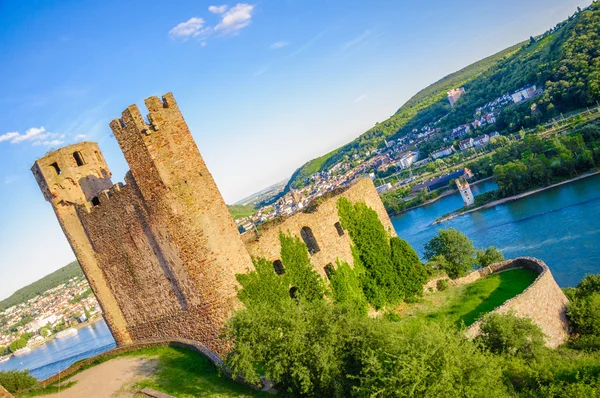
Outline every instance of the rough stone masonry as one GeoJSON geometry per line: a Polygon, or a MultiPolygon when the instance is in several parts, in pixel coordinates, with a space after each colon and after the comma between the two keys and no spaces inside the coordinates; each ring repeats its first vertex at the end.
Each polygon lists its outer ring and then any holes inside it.
{"type": "MultiPolygon", "coordinates": [[[[216,353],[223,354],[229,348],[219,337],[224,322],[239,303],[236,298],[236,275],[253,269],[250,253],[275,258],[280,246],[273,230],[262,239],[244,244],[216,185],[203,160],[173,96],[170,92],[161,99],[152,96],[144,101],[149,112],[146,122],[136,105],[129,106],[110,126],[130,168],[123,183],[112,184],[110,171],[96,143],[84,142],[59,149],[36,161],[31,169],[46,199],[50,202],[62,228],[103,310],[108,326],[119,345],[159,339],[184,338],[200,342],[216,353]]],[[[312,252],[319,272],[324,275],[324,266],[338,259],[351,261],[349,240],[340,229],[333,197],[316,215],[295,215],[282,226],[306,240],[308,236],[321,249],[312,252]]],[[[364,179],[343,193],[353,202],[362,201],[376,209],[383,223],[393,231],[390,221],[371,181],[364,179]]]]}

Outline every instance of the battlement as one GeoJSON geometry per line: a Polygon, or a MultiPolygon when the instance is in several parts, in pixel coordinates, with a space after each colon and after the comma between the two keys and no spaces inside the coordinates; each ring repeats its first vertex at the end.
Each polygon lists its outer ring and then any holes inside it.
{"type": "Polygon", "coordinates": [[[149,112],[147,116],[147,123],[136,104],[131,105],[124,110],[121,117],[111,121],[110,126],[115,136],[123,134],[127,128],[133,126],[139,132],[148,135],[153,131],[158,131],[162,122],[164,121],[164,110],[168,109],[170,113],[176,113],[180,115],[182,120],[183,119],[172,93],[167,93],[160,99],[155,96],[146,98],[144,102],[149,112]]]}
{"type": "Polygon", "coordinates": [[[50,153],[36,161],[31,169],[47,201],[63,201],[82,204],[89,201],[101,191],[108,188],[112,185],[111,178],[111,173],[97,144],[92,142],[83,142],[64,147],[50,153]]]}

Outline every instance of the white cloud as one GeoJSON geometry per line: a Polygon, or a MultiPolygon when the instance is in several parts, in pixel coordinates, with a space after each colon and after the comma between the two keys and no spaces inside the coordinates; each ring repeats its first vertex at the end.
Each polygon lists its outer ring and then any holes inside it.
{"type": "Polygon", "coordinates": [[[205,22],[203,18],[193,17],[188,20],[188,21],[180,23],[169,31],[169,35],[174,38],[186,40],[191,37],[199,37],[197,36],[208,34],[210,30],[210,27],[204,27],[205,22]]]}
{"type": "Polygon", "coordinates": [[[87,136],[86,134],[79,134],[75,136],[74,139],[74,140],[78,141],[76,140],[82,140],[88,137],[87,136]]]}
{"type": "Polygon", "coordinates": [[[239,3],[223,14],[221,22],[215,26],[214,30],[220,32],[224,35],[234,35],[241,29],[249,25],[251,21],[254,6],[246,3],[239,3]]]}
{"type": "Polygon", "coordinates": [[[359,102],[364,99],[367,95],[366,93],[365,93],[361,95],[354,100],[355,103],[359,102]]]}
{"type": "Polygon", "coordinates": [[[55,139],[56,140],[42,141],[36,141],[31,145],[36,146],[57,147],[65,143],[63,140],[59,140],[55,139]]]}
{"type": "Polygon", "coordinates": [[[289,45],[289,42],[285,41],[278,41],[273,43],[268,47],[271,49],[275,50],[283,48],[289,45]]]}
{"type": "Polygon", "coordinates": [[[191,38],[195,38],[200,41],[202,47],[206,46],[206,40],[213,34],[218,32],[220,36],[231,36],[235,35],[243,28],[249,25],[251,21],[254,6],[246,3],[239,3],[231,8],[226,5],[217,6],[213,5],[208,8],[209,12],[219,15],[221,19],[214,27],[210,26],[206,26],[204,18],[198,17],[194,17],[185,22],[181,22],[169,31],[169,35],[173,38],[185,41],[191,38]]]}
{"type": "Polygon", "coordinates": [[[16,132],[9,132],[2,135],[0,135],[0,142],[7,141],[19,136],[20,134],[16,132]]]}
{"type": "Polygon", "coordinates": [[[216,6],[212,5],[207,9],[211,12],[217,14],[222,14],[226,12],[228,8],[228,6],[226,5],[216,6]]]}
{"type": "Polygon", "coordinates": [[[368,38],[370,37],[373,32],[369,29],[367,30],[366,30],[360,35],[344,43],[341,49],[341,52],[343,52],[359,44],[360,44],[368,38]]]}
{"type": "Polygon", "coordinates": [[[32,146],[42,146],[59,145],[65,142],[61,141],[66,136],[47,132],[44,127],[34,127],[29,129],[23,134],[16,132],[12,132],[6,133],[0,136],[0,142],[7,141],[13,144],[19,144],[25,142],[32,142],[32,146]]]}

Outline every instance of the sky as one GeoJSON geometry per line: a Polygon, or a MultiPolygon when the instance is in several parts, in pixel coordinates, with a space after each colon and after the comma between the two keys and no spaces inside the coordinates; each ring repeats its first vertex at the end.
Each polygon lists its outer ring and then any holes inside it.
{"type": "Polygon", "coordinates": [[[0,299],[76,259],[48,203],[44,201],[30,170],[34,161],[50,150],[81,141],[98,141],[113,174],[113,183],[122,181],[128,167],[108,125],[130,104],[137,103],[144,114],[143,99],[172,91],[201,152],[227,203],[231,203],[289,177],[303,163],[349,142],[378,122],[385,120],[416,92],[450,73],[544,31],[574,12],[577,6],[587,6],[591,0],[431,0],[261,0],[247,3],[179,0],[175,2],[144,0],[87,2],[68,0],[58,2],[4,0],[0,2],[0,223],[0,299]]]}

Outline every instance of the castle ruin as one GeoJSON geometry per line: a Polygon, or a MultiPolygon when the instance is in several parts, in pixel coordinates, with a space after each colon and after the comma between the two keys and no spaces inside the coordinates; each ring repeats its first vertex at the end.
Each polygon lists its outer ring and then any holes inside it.
{"type": "MultiPolygon", "coordinates": [[[[276,268],[279,250],[278,231],[282,230],[302,237],[313,257],[313,262],[323,276],[327,265],[334,266],[336,258],[352,263],[349,239],[339,224],[334,197],[323,203],[315,214],[297,214],[258,238],[242,240],[217,187],[170,92],[161,99],[152,96],[144,101],[149,112],[146,122],[136,105],[129,106],[110,126],[130,168],[123,183],[112,184],[110,171],[96,143],[86,142],[67,146],[38,159],[32,167],[32,171],[47,201],[51,203],[60,224],[103,310],[107,323],[118,345],[161,339],[182,338],[200,342],[215,353],[222,354],[229,348],[219,337],[222,325],[238,305],[236,275],[253,269],[250,253],[272,259],[276,268]]],[[[375,209],[385,226],[393,233],[393,227],[372,182],[363,179],[341,193],[353,202],[362,201],[375,209]]]]}

